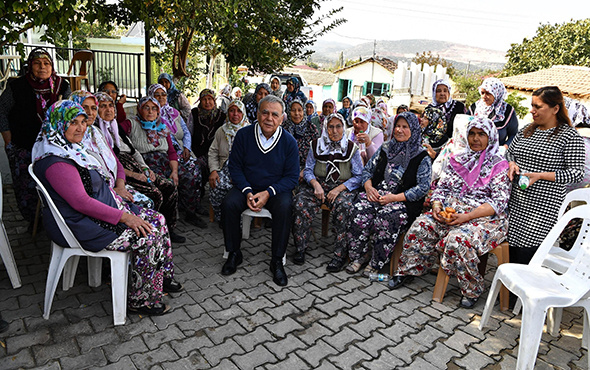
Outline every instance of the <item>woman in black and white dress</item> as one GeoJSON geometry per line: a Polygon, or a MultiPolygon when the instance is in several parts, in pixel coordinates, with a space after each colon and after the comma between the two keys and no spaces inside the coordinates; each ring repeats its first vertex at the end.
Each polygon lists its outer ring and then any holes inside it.
{"type": "Polygon", "coordinates": [[[507,158],[510,164],[509,177],[514,181],[509,206],[509,219],[508,240],[510,247],[510,262],[527,264],[545,237],[556,222],[559,208],[565,197],[567,184],[580,182],[584,175],[585,150],[583,140],[572,126],[565,107],[562,93],[557,86],[547,86],[533,92],[531,112],[534,121],[518,132],[508,149],[507,158]],[[516,183],[520,175],[528,178],[529,186],[522,190],[516,183]]]}

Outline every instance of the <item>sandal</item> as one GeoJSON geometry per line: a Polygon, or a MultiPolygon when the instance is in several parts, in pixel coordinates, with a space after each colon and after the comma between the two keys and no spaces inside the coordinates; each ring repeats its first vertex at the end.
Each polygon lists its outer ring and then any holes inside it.
{"type": "Polygon", "coordinates": [[[379,270],[373,267],[370,264],[366,266],[362,274],[363,277],[368,277],[372,274],[374,274],[378,273],[379,270]]]}
{"type": "Polygon", "coordinates": [[[358,272],[361,269],[362,265],[359,261],[353,261],[346,267],[345,271],[349,274],[354,274],[358,272]]]}
{"type": "Polygon", "coordinates": [[[183,285],[180,283],[174,280],[169,278],[165,278],[163,282],[163,291],[166,293],[175,293],[180,291],[183,290],[183,285]]]}
{"type": "Polygon", "coordinates": [[[345,259],[341,257],[333,257],[331,261],[330,261],[325,269],[329,272],[339,272],[343,267],[345,263],[345,259]]]}
{"type": "Polygon", "coordinates": [[[128,311],[142,315],[157,316],[163,315],[170,310],[170,306],[162,303],[158,303],[151,306],[147,306],[143,305],[139,307],[128,306],[128,311]]]}

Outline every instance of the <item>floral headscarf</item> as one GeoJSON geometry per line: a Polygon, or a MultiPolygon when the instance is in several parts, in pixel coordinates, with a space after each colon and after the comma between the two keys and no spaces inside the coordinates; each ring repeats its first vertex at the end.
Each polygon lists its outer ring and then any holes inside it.
{"type": "Polygon", "coordinates": [[[177,102],[180,94],[180,92],[176,87],[173,81],[173,80],[172,76],[167,73],[161,73],[158,77],[158,83],[162,84],[161,83],[162,80],[165,79],[170,83],[170,87],[167,91],[167,98],[168,104],[173,104],[173,102],[177,102]]]}
{"type": "Polygon", "coordinates": [[[468,145],[465,150],[450,157],[450,164],[455,171],[465,180],[466,186],[471,188],[478,187],[482,187],[488,184],[494,176],[502,171],[507,170],[509,166],[507,161],[499,153],[499,141],[498,132],[493,122],[488,117],[476,117],[468,123],[465,134],[466,138],[472,128],[477,128],[483,130],[488,136],[488,144],[486,149],[477,152],[472,150],[468,145]]]}
{"type": "MultiPolygon", "coordinates": [[[[161,119],[166,125],[172,134],[175,134],[177,131],[177,127],[174,121],[180,116],[180,112],[171,106],[167,103],[160,107],[160,115],[161,119]]],[[[166,92],[166,90],[164,86],[160,84],[154,84],[149,87],[148,92],[148,96],[155,98],[154,93],[160,89],[166,92]]]]}
{"type": "Polygon", "coordinates": [[[467,126],[474,117],[460,114],[455,117],[453,128],[453,133],[451,138],[442,148],[439,154],[434,161],[432,165],[432,176],[431,181],[434,181],[439,178],[444,174],[444,171],[447,167],[451,155],[460,153],[468,146],[467,139],[465,135],[467,126]]]}
{"type": "Polygon", "coordinates": [[[25,77],[35,93],[36,108],[37,114],[40,122],[43,122],[45,118],[45,110],[60,98],[58,95],[60,90],[63,79],[57,75],[52,57],[47,51],[41,48],[35,48],[30,53],[27,60],[27,72],[25,77]],[[52,70],[50,77],[46,80],[41,80],[35,76],[32,71],[32,67],[34,59],[47,59],[51,62],[52,70]]]}
{"type": "MultiPolygon", "coordinates": [[[[290,102],[289,108],[289,112],[291,111],[291,107],[295,104],[297,104],[301,106],[303,110],[303,116],[302,121],[296,124],[292,120],[290,114],[289,115],[286,122],[283,123],[283,128],[294,136],[296,139],[305,135],[307,131],[311,127],[308,123],[304,104],[300,99],[296,99],[290,102]]],[[[316,132],[318,130],[313,130],[316,132]]]]}
{"type": "Polygon", "coordinates": [[[89,98],[93,99],[98,106],[98,101],[96,97],[91,93],[87,91],[83,90],[76,90],[71,93],[68,99],[82,106],[84,101],[89,98]]]}
{"type": "MultiPolygon", "coordinates": [[[[292,83],[294,87],[292,92],[285,90],[283,97],[284,102],[286,107],[290,107],[290,102],[298,97],[305,105],[307,98],[304,93],[300,91],[300,85],[299,81],[296,77],[292,77],[287,80],[287,83],[292,83]]],[[[269,88],[269,93],[273,91],[269,88]]]]}
{"type": "Polygon", "coordinates": [[[264,89],[270,94],[272,90],[268,84],[265,83],[261,83],[256,86],[254,93],[250,97],[245,103],[246,111],[247,109],[248,119],[252,122],[256,121],[257,119],[258,102],[256,100],[256,96],[260,90],[260,89],[264,89]]]}
{"type": "Polygon", "coordinates": [[[367,98],[369,104],[372,109],[376,107],[376,99],[374,95],[370,93],[363,98],[367,98]]]}
{"type": "Polygon", "coordinates": [[[368,123],[372,122],[371,121],[371,115],[372,117],[371,111],[369,108],[362,106],[358,106],[353,110],[352,115],[352,119],[359,118],[368,123]]]}
{"type": "Polygon", "coordinates": [[[335,113],[337,113],[337,108],[335,100],[331,98],[327,98],[329,99],[324,100],[322,104],[322,112],[319,116],[320,122],[323,126],[323,124],[327,117],[335,113]],[[325,115],[323,114],[323,110],[324,106],[328,103],[331,103],[333,106],[332,112],[329,113],[331,114],[325,115]]]}
{"type": "Polygon", "coordinates": [[[420,153],[425,150],[422,144],[421,128],[418,119],[415,114],[408,112],[402,112],[394,118],[394,131],[396,123],[402,118],[406,120],[410,128],[411,134],[410,138],[404,142],[397,142],[394,135],[391,140],[382,146],[388,145],[385,147],[388,163],[402,166],[404,170],[408,167],[410,160],[420,153]]]}
{"type": "Polygon", "coordinates": [[[238,130],[250,124],[246,114],[246,111],[244,103],[237,99],[230,102],[228,106],[228,112],[231,107],[235,106],[241,111],[243,115],[242,119],[238,124],[234,124],[229,121],[229,113],[226,117],[226,121],[221,128],[223,131],[227,140],[230,150],[233,144],[233,141],[238,130]]]}
{"type": "Polygon", "coordinates": [[[320,138],[318,139],[318,143],[316,151],[317,155],[328,155],[338,153],[346,153],[348,145],[348,140],[347,136],[345,132],[343,132],[342,138],[337,142],[332,141],[329,137],[327,127],[328,123],[333,119],[337,119],[341,121],[343,125],[343,131],[346,127],[346,121],[342,115],[338,113],[334,113],[329,115],[322,126],[322,132],[320,138]]]}
{"type": "Polygon", "coordinates": [[[491,77],[484,80],[482,84],[479,88],[479,91],[486,90],[494,96],[494,102],[489,107],[481,98],[474,104],[476,105],[474,115],[477,117],[483,117],[492,119],[493,122],[500,122],[504,120],[507,104],[504,100],[507,93],[505,86],[498,78],[491,77]]]}
{"type": "Polygon", "coordinates": [[[432,88],[432,105],[436,107],[443,105],[447,109],[451,107],[453,100],[450,95],[451,91],[451,85],[449,82],[442,79],[438,79],[440,80],[435,81],[432,88]],[[447,87],[449,92],[449,97],[447,101],[443,104],[438,103],[436,99],[436,90],[439,85],[443,85],[447,87]]]}
{"type": "MultiPolygon", "coordinates": [[[[110,121],[105,121],[99,114],[95,122],[103,133],[107,142],[111,148],[120,146],[120,139],[118,125],[115,117],[110,121]]],[[[101,102],[110,102],[114,105],[115,103],[111,97],[111,96],[103,92],[98,92],[95,96],[99,106],[101,102]]]]}
{"type": "Polygon", "coordinates": [[[424,128],[423,133],[424,138],[428,139],[429,143],[438,143],[442,139],[445,134],[447,129],[447,125],[445,121],[444,111],[434,107],[430,106],[424,110],[424,115],[429,121],[428,125],[424,128]]]}
{"type": "Polygon", "coordinates": [[[160,104],[155,98],[148,96],[143,96],[139,101],[137,107],[137,111],[136,120],[141,124],[142,128],[146,131],[147,137],[149,143],[156,147],[160,145],[159,137],[166,138],[169,134],[169,130],[166,124],[161,120],[161,116],[158,111],[158,116],[155,120],[151,121],[145,120],[141,114],[143,106],[150,101],[160,108],[160,104]]]}

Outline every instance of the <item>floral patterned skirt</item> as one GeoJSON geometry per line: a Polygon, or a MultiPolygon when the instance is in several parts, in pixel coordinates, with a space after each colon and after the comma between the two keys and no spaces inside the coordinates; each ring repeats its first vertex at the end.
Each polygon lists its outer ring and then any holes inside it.
{"type": "Polygon", "coordinates": [[[221,218],[221,204],[227,193],[231,190],[233,186],[230,175],[228,165],[226,161],[222,168],[218,173],[219,177],[219,181],[216,187],[210,190],[209,199],[214,212],[215,221],[220,222],[221,218]]]}
{"type": "Polygon", "coordinates": [[[128,228],[117,238],[106,247],[107,250],[116,251],[127,251],[131,253],[131,264],[132,268],[131,285],[128,289],[128,304],[133,307],[139,307],[143,305],[151,306],[160,302],[163,296],[163,278],[174,278],[174,270],[172,249],[164,215],[152,210],[140,208],[138,216],[147,221],[153,226],[153,232],[145,237],[138,237],[132,229],[128,228]]]}
{"type": "Polygon", "coordinates": [[[35,183],[28,172],[28,166],[32,163],[31,151],[27,149],[17,147],[11,142],[5,148],[12,176],[12,181],[18,208],[24,219],[29,222],[33,222],[35,216],[38,197],[36,190],[35,183]]]}

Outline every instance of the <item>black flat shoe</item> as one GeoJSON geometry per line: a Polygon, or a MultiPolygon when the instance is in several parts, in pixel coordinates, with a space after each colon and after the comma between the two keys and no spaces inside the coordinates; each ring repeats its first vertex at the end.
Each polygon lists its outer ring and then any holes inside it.
{"type": "Polygon", "coordinates": [[[278,285],[281,286],[286,286],[288,282],[287,275],[284,269],[284,267],[281,259],[277,260],[279,261],[271,261],[270,268],[271,272],[273,275],[273,282],[278,285]]]}
{"type": "Polygon", "coordinates": [[[208,227],[207,223],[195,214],[191,213],[187,213],[185,219],[185,221],[197,227],[202,229],[206,229],[208,227]]]}
{"type": "Polygon", "coordinates": [[[183,290],[183,285],[178,282],[174,280],[169,278],[165,278],[163,282],[163,291],[167,293],[174,293],[179,292],[183,290]]]}
{"type": "Polygon", "coordinates": [[[394,275],[390,281],[388,283],[389,289],[393,290],[397,289],[403,286],[413,280],[413,276],[398,275],[394,275]]]}
{"type": "Polygon", "coordinates": [[[303,265],[305,262],[305,252],[303,251],[297,251],[293,256],[293,262],[297,265],[303,265]]]}
{"type": "Polygon", "coordinates": [[[462,297],[460,301],[460,306],[464,308],[473,308],[477,302],[478,300],[478,298],[470,298],[463,296],[462,297]]]}
{"type": "Polygon", "coordinates": [[[236,251],[238,252],[229,252],[229,254],[227,260],[224,264],[222,268],[221,274],[225,276],[231,275],[235,273],[237,269],[237,265],[238,267],[243,261],[243,257],[241,251],[236,251]]]}
{"type": "Polygon", "coordinates": [[[7,321],[0,319],[0,333],[5,332],[8,328],[9,327],[9,323],[7,321]]]}
{"type": "Polygon", "coordinates": [[[341,271],[345,264],[345,259],[340,257],[334,257],[328,264],[326,268],[327,272],[337,272],[341,271]]]}
{"type": "Polygon", "coordinates": [[[173,231],[171,231],[169,232],[170,236],[170,240],[174,243],[183,243],[186,241],[186,237],[183,236],[173,231]]]}
{"type": "Polygon", "coordinates": [[[170,310],[170,306],[162,303],[159,303],[152,306],[142,306],[138,307],[128,306],[128,311],[142,315],[156,316],[160,316],[166,313],[170,310]]]}

